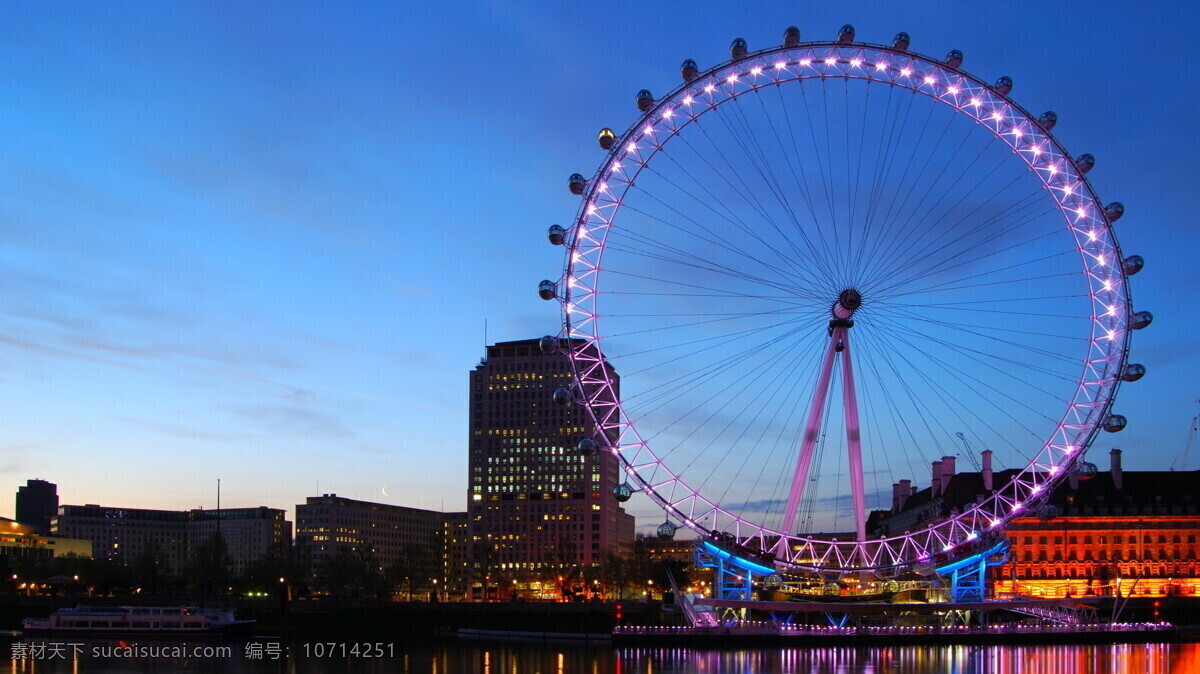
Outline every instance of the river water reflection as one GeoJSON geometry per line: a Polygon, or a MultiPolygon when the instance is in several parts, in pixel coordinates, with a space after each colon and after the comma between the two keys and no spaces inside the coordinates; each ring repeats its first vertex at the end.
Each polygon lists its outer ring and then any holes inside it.
{"type": "Polygon", "coordinates": [[[455,641],[416,644],[406,643],[361,645],[356,656],[339,644],[318,650],[311,642],[244,642],[144,640],[138,641],[25,639],[17,638],[6,644],[10,673],[134,672],[265,673],[300,674],[334,672],[456,674],[463,671],[490,674],[662,674],[692,672],[912,673],[991,674],[1080,674],[1098,672],[1149,674],[1200,673],[1200,644],[1165,644],[1098,646],[974,647],[970,646],[711,650],[692,648],[619,648],[580,644],[525,644],[455,641]]]}

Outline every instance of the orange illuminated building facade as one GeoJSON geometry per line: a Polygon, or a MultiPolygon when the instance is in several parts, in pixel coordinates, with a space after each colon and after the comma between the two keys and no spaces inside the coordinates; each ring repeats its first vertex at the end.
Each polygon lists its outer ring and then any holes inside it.
{"type": "MultiPolygon", "coordinates": [[[[1005,533],[1010,546],[1009,562],[988,572],[993,595],[1011,594],[1043,598],[1060,598],[1069,596],[1200,597],[1200,561],[1197,556],[1200,533],[1200,471],[1123,471],[1120,449],[1110,451],[1109,471],[1095,471],[1093,467],[1074,473],[1049,495],[1044,505],[1009,523],[1005,533]]],[[[921,490],[905,480],[893,485],[893,510],[876,512],[868,526],[878,535],[893,535],[957,513],[985,499],[991,488],[1007,485],[1015,471],[990,472],[990,456],[984,454],[984,471],[955,473],[953,456],[933,463],[931,487],[921,490]]]]}
{"type": "Polygon", "coordinates": [[[1200,562],[1197,558],[1200,517],[1197,501],[1200,472],[1126,472],[1121,469],[1120,449],[1111,451],[1110,470],[1090,477],[1073,476],[1052,494],[1046,505],[1033,515],[1012,521],[1006,532],[1011,546],[1009,562],[994,573],[994,592],[1049,598],[1095,595],[1146,596],[1200,596],[1200,562]]]}

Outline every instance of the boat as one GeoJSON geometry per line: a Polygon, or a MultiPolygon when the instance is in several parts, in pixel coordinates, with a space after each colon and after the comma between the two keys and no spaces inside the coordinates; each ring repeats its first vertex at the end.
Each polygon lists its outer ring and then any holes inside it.
{"type": "Polygon", "coordinates": [[[232,610],[183,606],[169,607],[135,606],[100,607],[80,605],[72,608],[62,608],[46,618],[24,618],[22,624],[24,633],[119,634],[164,634],[168,635],[249,633],[256,621],[236,619],[232,610]]]}

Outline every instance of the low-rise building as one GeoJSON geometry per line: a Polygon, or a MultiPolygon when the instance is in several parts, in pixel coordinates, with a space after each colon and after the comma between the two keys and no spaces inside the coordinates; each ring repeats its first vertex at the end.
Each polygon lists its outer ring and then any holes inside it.
{"type": "Polygon", "coordinates": [[[462,577],[457,571],[466,559],[466,513],[445,513],[395,505],[363,501],[327,494],[308,498],[305,503],[296,506],[296,543],[307,560],[309,581],[315,586],[323,563],[342,554],[354,554],[375,564],[378,572],[384,572],[401,562],[424,576],[413,585],[432,591],[432,580],[438,578],[442,587],[462,577]]]}
{"type": "Polygon", "coordinates": [[[49,535],[41,532],[40,528],[5,518],[0,518],[0,563],[0,567],[10,568],[17,558],[26,557],[60,557],[71,555],[86,558],[92,558],[92,544],[90,540],[49,535]]]}
{"type": "Polygon", "coordinates": [[[225,542],[233,575],[239,577],[249,564],[284,549],[292,539],[292,523],[286,520],[286,513],[281,509],[260,506],[253,508],[230,508],[211,510],[196,509],[187,512],[186,535],[189,550],[195,550],[197,546],[219,533],[225,542]]]}
{"type": "MultiPolygon", "coordinates": [[[[1199,471],[1124,471],[1119,448],[1111,450],[1108,472],[1087,469],[1073,472],[1052,491],[1040,507],[1008,523],[1005,533],[1010,545],[1008,564],[992,571],[989,580],[994,593],[1051,598],[1088,595],[1200,596],[1200,561],[1197,556],[1200,533],[1199,471]]],[[[873,535],[897,535],[963,511],[1012,481],[1016,471],[992,473],[985,454],[984,472],[955,473],[953,456],[934,463],[930,488],[916,489],[907,479],[894,485],[893,509],[871,518],[873,535]]]]}
{"type": "Polygon", "coordinates": [[[166,574],[182,574],[193,551],[219,531],[226,544],[232,573],[237,576],[252,562],[268,555],[291,541],[291,523],[287,521],[283,510],[265,507],[210,510],[163,510],[89,505],[62,505],[51,524],[54,534],[90,541],[94,557],[122,564],[133,564],[141,555],[154,555],[166,574]]]}

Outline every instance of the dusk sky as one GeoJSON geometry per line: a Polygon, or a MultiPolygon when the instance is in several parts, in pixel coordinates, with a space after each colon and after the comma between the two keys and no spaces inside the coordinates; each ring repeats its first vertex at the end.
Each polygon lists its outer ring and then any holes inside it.
{"type": "MultiPolygon", "coordinates": [[[[1124,253],[1144,255],[1147,268],[1133,280],[1134,308],[1154,311],[1155,324],[1134,336],[1132,360],[1147,365],[1147,377],[1122,388],[1115,409],[1131,422],[1119,436],[1103,436],[1091,456],[1105,470],[1110,446],[1124,449],[1127,469],[1165,469],[1179,458],[1200,393],[1196,188],[1200,148],[1196,9],[1169,2],[1150,13],[1142,3],[767,3],[751,12],[744,3],[232,3],[25,3],[0,9],[0,420],[0,493],[37,476],[58,483],[61,503],[173,508],[214,507],[220,477],[223,505],[289,508],[318,492],[433,509],[465,509],[468,375],[489,342],[535,337],[558,330],[558,306],[537,299],[536,281],[559,276],[563,252],[545,243],[546,226],[569,223],[579,203],[566,189],[568,173],[591,174],[603,157],[594,140],[600,126],[623,129],[636,118],[635,92],[673,89],[684,57],[709,65],[727,58],[730,40],[744,36],[753,50],[778,43],[785,27],[797,24],[805,39],[832,39],[849,22],[863,41],[886,42],[900,29],[913,34],[912,50],[939,57],[955,47],[965,52],[964,68],[986,80],[1012,75],[1014,99],[1032,111],[1052,109],[1060,116],[1055,135],[1073,152],[1097,155],[1090,179],[1103,201],[1123,201],[1128,211],[1116,227],[1124,253]]],[[[641,526],[662,518],[647,500],[633,501],[641,526]]]]}

